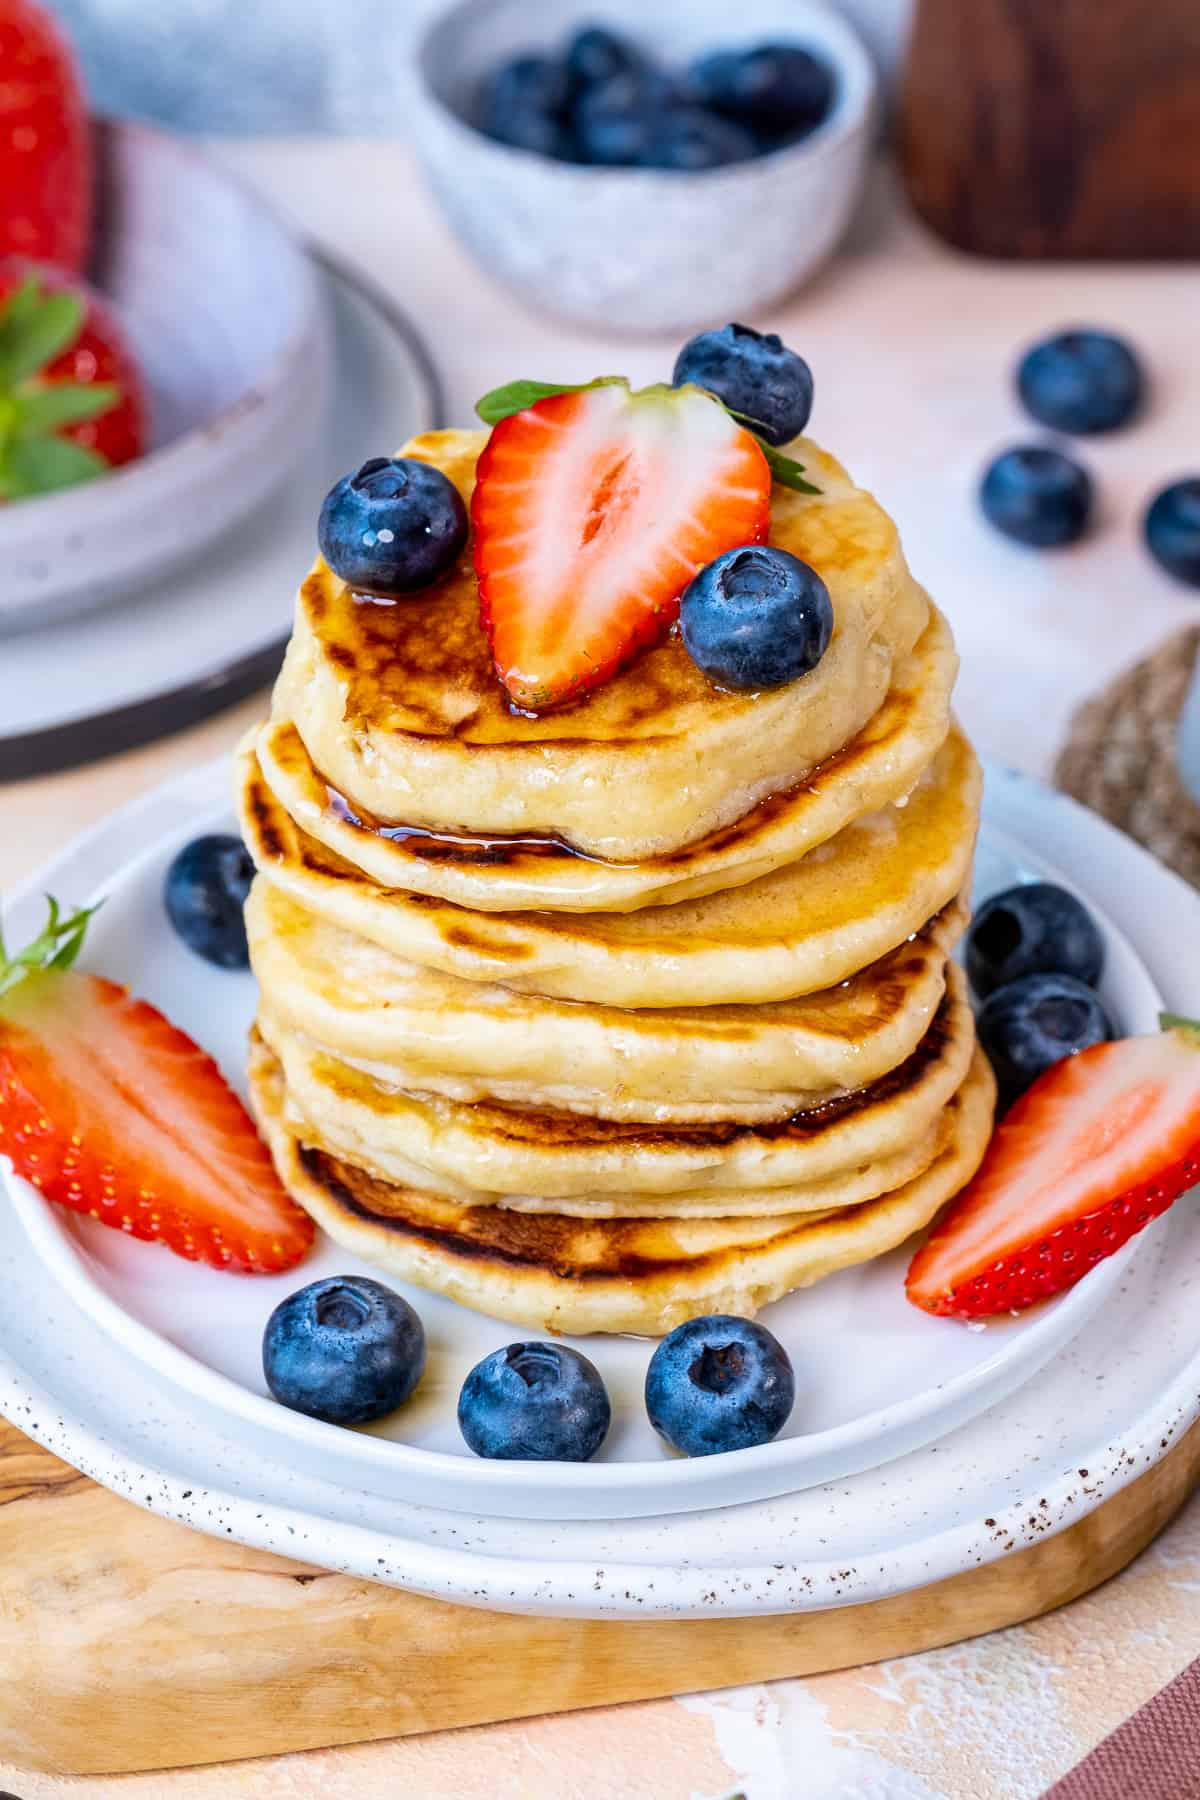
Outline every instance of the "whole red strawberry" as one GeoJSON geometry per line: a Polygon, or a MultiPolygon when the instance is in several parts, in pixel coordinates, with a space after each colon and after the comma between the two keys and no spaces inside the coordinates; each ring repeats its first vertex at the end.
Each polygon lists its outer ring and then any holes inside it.
{"type": "Polygon", "coordinates": [[[91,235],[93,186],[92,146],[83,91],[71,49],[48,10],[30,0],[0,0],[0,256],[15,254],[50,262],[75,272],[84,266],[91,235]]]}
{"type": "Polygon", "coordinates": [[[82,281],[18,261],[0,262],[0,501],[15,500],[77,484],[142,455],[146,437],[146,409],[140,373],[118,323],[104,301],[82,281]]]}

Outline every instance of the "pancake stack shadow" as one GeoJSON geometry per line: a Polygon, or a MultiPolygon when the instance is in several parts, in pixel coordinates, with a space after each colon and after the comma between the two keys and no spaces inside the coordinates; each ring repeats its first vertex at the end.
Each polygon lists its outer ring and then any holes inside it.
{"type": "MultiPolygon", "coordinates": [[[[356,598],[320,563],[304,584],[271,719],[242,747],[238,780],[243,829],[259,872],[246,914],[261,1003],[250,1056],[253,1103],[285,1184],[333,1238],[385,1270],[484,1312],[542,1330],[662,1333],[697,1313],[745,1314],[835,1271],[886,1253],[924,1226],[975,1172],[991,1128],[994,1093],[952,950],[962,931],[981,791],[978,764],[950,715],[956,660],[947,624],[908,572],[893,524],[832,458],[804,440],[798,452],[823,489],[817,498],[776,490],[770,539],[814,565],[830,587],[836,628],[823,662],[795,683],[760,696],[720,692],[695,669],[676,635],[573,707],[533,719],[513,712],[492,671],[468,560],[438,587],[394,604],[356,598]]],[[[436,463],[469,495],[481,434],[431,433],[404,450],[436,463]]]]}

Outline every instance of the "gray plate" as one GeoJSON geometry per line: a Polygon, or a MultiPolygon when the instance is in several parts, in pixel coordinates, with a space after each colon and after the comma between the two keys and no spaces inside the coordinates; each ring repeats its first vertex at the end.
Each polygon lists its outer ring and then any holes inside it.
{"type": "Polygon", "coordinates": [[[80,765],[186,728],[244,697],[273,678],[289,631],[295,589],[314,551],[317,512],[324,494],[340,475],[372,454],[387,454],[411,435],[440,425],[445,417],[441,386],[428,349],[407,315],[367,279],[315,250],[334,326],[336,355],[333,400],[317,446],[260,514],[230,534],[197,565],[124,605],[6,639],[0,647],[0,782],[80,765]]]}

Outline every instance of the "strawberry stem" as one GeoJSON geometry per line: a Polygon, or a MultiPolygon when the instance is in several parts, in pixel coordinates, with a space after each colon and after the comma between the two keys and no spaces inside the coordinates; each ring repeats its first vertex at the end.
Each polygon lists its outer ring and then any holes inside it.
{"type": "Polygon", "coordinates": [[[70,969],[80,954],[89,923],[104,901],[64,916],[58,902],[52,896],[46,896],[48,912],[47,920],[40,934],[11,958],[6,951],[2,931],[0,931],[0,999],[31,975],[39,972],[70,969]]]}

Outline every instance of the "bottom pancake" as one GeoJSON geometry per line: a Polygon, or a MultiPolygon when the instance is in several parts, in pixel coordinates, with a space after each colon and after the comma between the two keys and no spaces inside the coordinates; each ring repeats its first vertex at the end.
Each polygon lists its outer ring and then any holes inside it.
{"type": "Polygon", "coordinates": [[[385,1182],[300,1141],[289,1124],[281,1066],[257,1036],[251,1049],[250,1078],[253,1106],[285,1187],[334,1240],[390,1274],[451,1298],[475,1310],[536,1329],[577,1333],[630,1331],[660,1336],[688,1318],[716,1311],[752,1316],[765,1304],[836,1271],[883,1255],[922,1227],[971,1178],[981,1159],[991,1130],[995,1089],[989,1065],[978,1051],[963,1084],[944,1110],[939,1151],[923,1174],[882,1198],[831,1213],[743,1219],[591,1220],[465,1204],[385,1182]]]}

